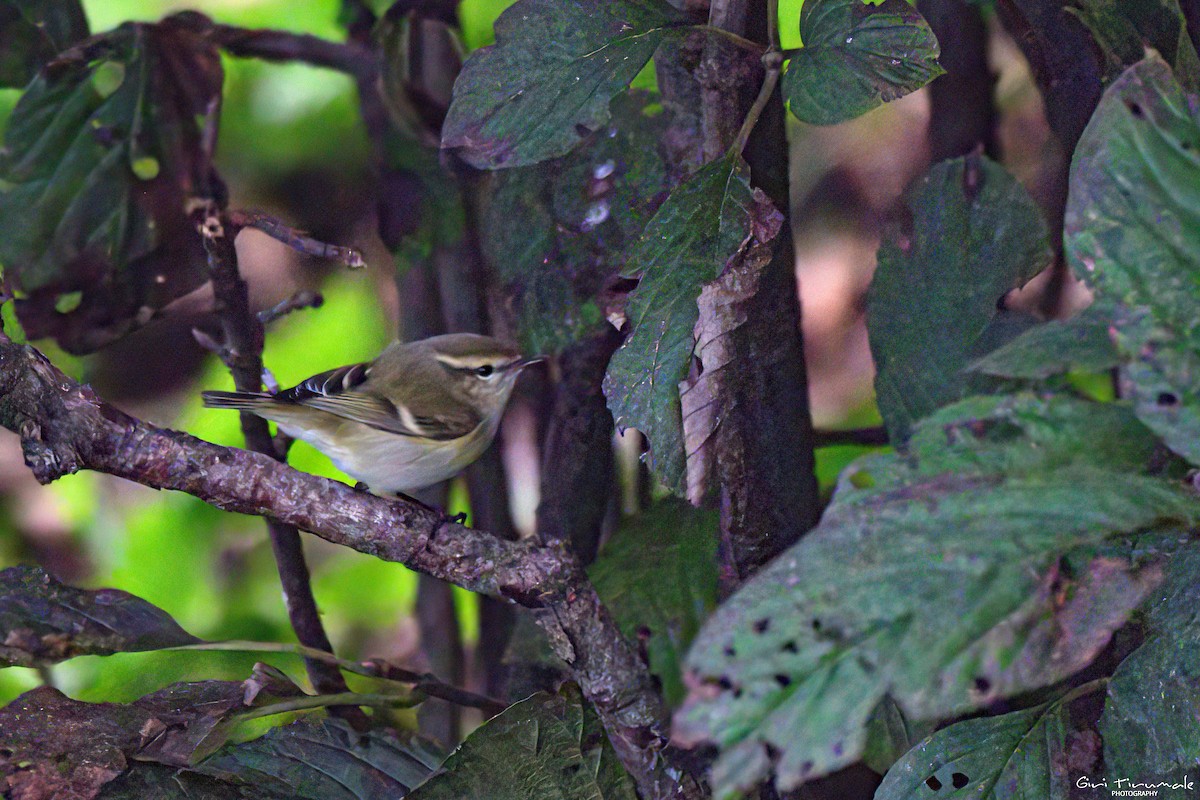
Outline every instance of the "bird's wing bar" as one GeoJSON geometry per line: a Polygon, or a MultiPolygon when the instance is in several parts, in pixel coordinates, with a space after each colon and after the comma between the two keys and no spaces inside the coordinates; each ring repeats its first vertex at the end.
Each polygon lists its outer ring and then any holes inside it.
{"type": "Polygon", "coordinates": [[[275,396],[276,400],[304,405],[381,430],[400,435],[436,440],[450,440],[465,436],[477,427],[480,422],[479,416],[464,406],[445,411],[436,417],[416,414],[403,405],[372,393],[356,390],[366,382],[370,372],[370,364],[360,363],[339,368],[314,375],[296,386],[275,396]]]}
{"type": "Polygon", "coordinates": [[[306,398],[300,402],[304,405],[385,431],[401,435],[436,440],[450,440],[465,436],[477,427],[480,421],[476,415],[465,409],[457,410],[448,415],[444,414],[436,418],[416,415],[403,405],[396,404],[384,398],[356,391],[349,391],[327,397],[318,395],[306,398]]]}
{"type": "Polygon", "coordinates": [[[295,386],[276,395],[276,399],[285,402],[304,403],[313,397],[331,397],[348,391],[364,383],[369,375],[370,367],[369,363],[358,363],[322,372],[312,376],[295,386]]]}

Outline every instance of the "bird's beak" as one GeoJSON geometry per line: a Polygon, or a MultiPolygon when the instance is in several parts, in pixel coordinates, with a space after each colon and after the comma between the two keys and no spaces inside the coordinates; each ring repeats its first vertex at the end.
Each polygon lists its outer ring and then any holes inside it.
{"type": "Polygon", "coordinates": [[[509,368],[519,371],[527,367],[537,363],[548,360],[546,356],[535,356],[537,357],[524,358],[512,363],[509,368]]]}

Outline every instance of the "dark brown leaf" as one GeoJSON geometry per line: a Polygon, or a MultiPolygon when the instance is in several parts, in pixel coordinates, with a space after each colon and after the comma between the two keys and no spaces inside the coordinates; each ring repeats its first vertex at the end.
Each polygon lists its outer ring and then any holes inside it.
{"type": "Polygon", "coordinates": [[[147,322],[165,305],[205,281],[204,253],[188,212],[208,199],[223,197],[224,189],[204,148],[198,120],[213,110],[224,78],[217,48],[203,35],[208,21],[196,14],[180,14],[157,24],[129,23],[74,48],[46,66],[22,97],[9,123],[0,164],[0,178],[7,184],[0,196],[0,261],[5,267],[4,279],[17,297],[16,311],[30,338],[53,336],[70,352],[90,352],[147,322]]]}
{"type": "Polygon", "coordinates": [[[83,590],[62,584],[39,567],[19,566],[0,571],[0,665],[32,666],[52,663],[81,655],[105,655],[117,652],[140,651],[192,644],[201,641],[182,629],[163,611],[139,598],[115,589],[83,590]]]}

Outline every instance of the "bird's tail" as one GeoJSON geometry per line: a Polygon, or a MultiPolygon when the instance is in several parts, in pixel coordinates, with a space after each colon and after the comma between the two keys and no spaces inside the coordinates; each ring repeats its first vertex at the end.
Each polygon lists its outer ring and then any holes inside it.
{"type": "Polygon", "coordinates": [[[242,392],[204,391],[202,395],[204,407],[209,408],[248,410],[255,411],[274,404],[274,400],[271,395],[264,393],[242,392]]]}

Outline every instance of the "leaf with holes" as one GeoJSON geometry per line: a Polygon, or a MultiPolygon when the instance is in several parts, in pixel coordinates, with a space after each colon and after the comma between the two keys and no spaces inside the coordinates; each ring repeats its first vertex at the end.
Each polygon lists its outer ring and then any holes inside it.
{"type": "Polygon", "coordinates": [[[898,99],[925,85],[945,71],[938,65],[939,45],[927,23],[906,0],[886,0],[878,5],[869,5],[859,0],[807,0],[801,9],[800,32],[804,47],[791,58],[782,82],[783,93],[793,114],[802,121],[823,125],[839,123],[859,116],[885,103],[898,99]]]}
{"type": "Polygon", "coordinates": [[[495,24],[496,45],[478,50],[467,59],[454,87],[453,99],[442,132],[442,147],[456,150],[468,162],[480,169],[525,166],[565,154],[583,139],[605,126],[609,118],[609,101],[625,89],[652,56],[664,37],[686,29],[690,19],[663,0],[520,0],[501,14],[495,24]]]}
{"type": "Polygon", "coordinates": [[[1159,778],[1182,777],[1186,771],[1195,769],[1200,748],[1200,721],[1196,718],[1200,703],[1200,548],[1193,544],[1173,557],[1157,600],[1148,613],[1149,638],[1119,665],[1109,684],[1106,705],[1098,726],[1104,738],[1105,762],[1112,775],[1145,775],[1159,778]]]}
{"type": "Polygon", "coordinates": [[[1184,92],[1161,57],[1151,56],[1125,72],[1106,91],[1079,142],[1072,165],[1065,228],[1065,250],[1075,272],[1096,291],[1098,298],[1117,306],[1120,316],[1114,328],[1125,381],[1138,416],[1179,454],[1200,465],[1200,329],[1200,101],[1184,92]]]}
{"type": "Polygon", "coordinates": [[[718,521],[716,513],[694,508],[682,500],[665,498],[637,516],[626,520],[602,549],[596,562],[587,570],[597,590],[625,634],[634,642],[644,637],[651,670],[660,678],[667,703],[678,705],[684,694],[680,665],[683,655],[702,623],[717,605],[717,543],[718,521]]]}
{"type": "Polygon", "coordinates": [[[910,751],[889,770],[875,795],[875,800],[925,800],[945,796],[971,797],[975,800],[1002,800],[1019,797],[1038,798],[1042,800],[1067,800],[1073,776],[1067,770],[1067,735],[1069,716],[1062,702],[1056,701],[1026,710],[959,722],[935,733],[910,751]]]}
{"type": "Polygon", "coordinates": [[[39,74],[21,98],[8,124],[0,166],[0,256],[5,280],[17,293],[16,313],[30,338],[52,336],[73,353],[92,351],[150,320],[158,309],[201,284],[206,278],[204,252],[187,211],[198,199],[222,195],[223,189],[202,146],[197,120],[209,110],[221,91],[222,71],[216,47],[192,29],[194,18],[180,15],[156,24],[129,23],[76,49],[39,74]]]}
{"type": "Polygon", "coordinates": [[[666,117],[653,113],[652,98],[645,92],[632,92],[613,101],[614,132],[595,134],[569,155],[541,165],[501,171],[487,183],[481,215],[481,247],[500,279],[516,314],[521,343],[526,352],[553,353],[607,325],[603,300],[607,286],[669,189],[669,175],[658,145],[666,130],[666,117]]]}
{"type": "Polygon", "coordinates": [[[563,798],[588,798],[596,800],[636,800],[633,783],[619,763],[595,712],[584,703],[577,686],[566,683],[558,693],[540,692],[512,706],[474,731],[433,776],[409,795],[409,800],[456,800],[483,796],[492,800],[559,800],[563,798]]]}
{"type": "Polygon", "coordinates": [[[1142,529],[1190,525],[1200,518],[1200,501],[1180,478],[1159,476],[1162,458],[1155,437],[1126,408],[1063,397],[1022,395],[971,398],[940,411],[916,426],[908,452],[868,456],[853,463],[842,476],[832,503],[817,528],[751,579],[706,622],[687,659],[690,694],[676,721],[676,735],[686,742],[714,741],[721,750],[713,775],[720,797],[744,790],[773,766],[780,790],[851,764],[863,753],[866,722],[881,698],[889,694],[910,720],[944,719],[1062,679],[1087,665],[1162,577],[1161,560],[1110,544],[1142,529]]]}
{"type": "Polygon", "coordinates": [[[1110,333],[1114,318],[1114,310],[1103,303],[1096,303],[1068,320],[1053,320],[1034,327],[970,365],[969,370],[999,377],[1038,380],[1072,371],[1099,372],[1117,366],[1118,358],[1110,333]]]}
{"type": "Polygon", "coordinates": [[[671,193],[652,219],[626,260],[626,274],[642,276],[636,289],[631,293],[627,313],[631,331],[610,362],[604,381],[604,392],[618,428],[636,428],[650,439],[650,463],[657,477],[675,494],[685,493],[685,460],[679,383],[687,376],[695,342],[694,327],[699,314],[697,300],[703,285],[719,277],[728,262],[754,237],[760,221],[772,216],[774,208],[761,192],[750,188],[748,167],[738,154],[730,154],[701,168],[671,193]]]}
{"type": "Polygon", "coordinates": [[[42,66],[53,59],[61,52],[89,35],[87,18],[78,0],[0,0],[0,87],[25,87],[42,66]]]}
{"type": "Polygon", "coordinates": [[[903,442],[912,423],[935,410],[970,393],[990,390],[996,383],[986,378],[964,374],[964,367],[1019,332],[996,307],[1003,296],[1048,265],[1051,258],[1046,227],[1033,200],[1015,179],[1000,166],[982,156],[970,156],[936,164],[911,190],[907,202],[913,218],[911,234],[897,235],[882,245],[867,305],[870,344],[877,368],[875,383],[879,408],[893,443],[903,442]]]}
{"type": "Polygon", "coordinates": [[[49,664],[82,655],[107,655],[113,653],[151,650],[194,644],[202,641],[184,631],[166,612],[141,599],[115,589],[85,590],[64,585],[38,567],[18,566],[0,571],[0,666],[31,666],[49,664]]]}

